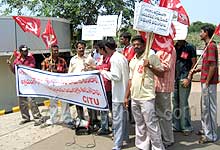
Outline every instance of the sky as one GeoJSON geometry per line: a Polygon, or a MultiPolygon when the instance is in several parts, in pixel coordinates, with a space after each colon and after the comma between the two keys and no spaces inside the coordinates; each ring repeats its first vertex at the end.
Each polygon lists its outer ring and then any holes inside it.
{"type": "Polygon", "coordinates": [[[220,0],[180,0],[183,6],[188,14],[190,19],[190,23],[198,21],[209,23],[211,23],[215,25],[218,25],[220,22],[220,16],[219,12],[220,6],[220,0]]]}

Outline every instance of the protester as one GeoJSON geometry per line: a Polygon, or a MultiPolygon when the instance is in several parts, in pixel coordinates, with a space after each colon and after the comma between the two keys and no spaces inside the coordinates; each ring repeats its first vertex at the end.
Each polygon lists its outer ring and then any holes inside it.
{"type": "MultiPolygon", "coordinates": [[[[201,28],[200,37],[205,43],[207,47],[203,55],[202,63],[202,67],[191,71],[193,73],[202,71],[201,72],[201,80],[200,78],[201,86],[201,117],[202,129],[197,133],[202,136],[201,137],[199,141],[199,143],[203,143],[214,142],[218,139],[217,134],[217,92],[218,74],[218,52],[216,44],[214,41],[211,41],[211,37],[212,37],[214,32],[214,28],[210,25],[206,25],[201,28]]],[[[189,74],[189,78],[191,79],[190,76],[189,74]]]]}
{"type": "Polygon", "coordinates": [[[99,53],[98,48],[98,42],[96,41],[94,41],[93,48],[91,55],[94,60],[95,60],[95,64],[98,65],[100,65],[102,61],[102,55],[99,53]]]}
{"type": "MultiPolygon", "coordinates": [[[[67,67],[66,61],[63,58],[59,57],[59,49],[58,45],[52,45],[51,48],[51,56],[50,54],[49,58],[45,58],[45,60],[41,63],[42,67],[42,70],[59,73],[66,73],[68,68],[67,67]]],[[[55,97],[50,99],[50,119],[47,120],[46,123],[41,126],[42,128],[45,127],[58,123],[57,117],[58,109],[57,103],[58,99],[55,97]]],[[[64,124],[72,126],[72,119],[70,111],[69,104],[65,102],[62,102],[61,107],[61,122],[65,123],[64,124]]]]}
{"type": "Polygon", "coordinates": [[[171,101],[171,94],[174,90],[174,83],[175,69],[176,53],[174,47],[170,54],[169,52],[163,51],[157,51],[156,54],[160,60],[162,68],[163,68],[163,72],[161,73],[162,77],[155,76],[155,85],[156,91],[155,104],[156,113],[159,119],[159,124],[160,126],[162,139],[165,147],[167,147],[171,146],[174,142],[174,138],[172,126],[172,120],[171,101]]]}
{"type": "Polygon", "coordinates": [[[176,43],[175,47],[177,55],[175,73],[175,88],[173,100],[173,125],[174,131],[184,132],[184,135],[189,135],[193,130],[192,124],[191,121],[190,110],[188,100],[190,94],[191,88],[191,81],[188,77],[190,71],[194,66],[197,60],[196,49],[193,45],[184,40],[180,40],[176,43]]]}
{"type": "Polygon", "coordinates": [[[129,95],[131,95],[132,105],[132,110],[135,121],[135,130],[136,134],[135,139],[135,144],[137,148],[145,150],[149,148],[149,142],[148,137],[149,137],[152,145],[152,149],[158,149],[163,150],[164,148],[161,137],[161,133],[157,116],[155,110],[155,94],[154,75],[160,76],[163,72],[161,64],[159,58],[155,54],[155,53],[152,49],[149,54],[148,59],[144,60],[144,53],[146,45],[144,39],[140,36],[135,36],[132,40],[133,47],[136,53],[135,57],[131,60],[129,65],[130,69],[129,82],[127,88],[124,102],[126,107],[128,106],[128,101],[129,95]]]}
{"type": "MultiPolygon", "coordinates": [[[[120,44],[124,45],[124,47],[122,51],[122,53],[126,58],[128,62],[128,64],[133,57],[134,57],[135,53],[134,48],[131,44],[130,42],[131,38],[131,34],[129,32],[125,32],[121,34],[120,37],[120,44]]],[[[128,114],[129,112],[129,120],[131,124],[134,124],[134,119],[132,113],[131,105],[131,101],[129,101],[128,114]]]]}
{"type": "MultiPolygon", "coordinates": [[[[105,44],[104,41],[101,41],[97,43],[97,49],[99,53],[103,56],[103,59],[102,64],[96,66],[91,65],[88,67],[94,69],[102,71],[103,70],[110,71],[110,67],[111,67],[110,61],[111,55],[108,54],[105,48],[105,44]]],[[[101,128],[98,130],[97,135],[106,135],[110,133],[109,126],[109,111],[101,111],[101,128]]],[[[107,98],[110,111],[111,113],[112,111],[112,98],[111,85],[111,81],[103,77],[104,84],[107,98]]]]}
{"type": "MultiPolygon", "coordinates": [[[[86,57],[85,54],[86,43],[83,41],[78,41],[76,44],[76,50],[77,54],[71,58],[69,68],[68,73],[78,73],[89,70],[88,69],[88,65],[95,65],[95,60],[90,56],[86,57]]],[[[92,126],[93,130],[98,130],[98,126],[99,122],[97,118],[97,112],[96,110],[88,109],[89,118],[91,123],[91,128],[92,126]]],[[[78,117],[81,119],[85,120],[84,112],[83,107],[79,106],[76,106],[77,112],[78,117]]]]}
{"type": "Polygon", "coordinates": [[[126,58],[128,61],[129,63],[130,61],[133,57],[134,57],[135,53],[134,49],[130,42],[131,38],[131,34],[129,32],[125,32],[121,34],[120,37],[120,44],[124,45],[124,49],[123,47],[122,53],[126,58]]]}
{"type": "MultiPolygon", "coordinates": [[[[20,96],[18,97],[20,110],[22,117],[23,120],[19,123],[21,125],[31,121],[30,118],[29,110],[29,106],[28,106],[30,103],[30,107],[32,114],[33,118],[36,120],[35,124],[37,121],[37,120],[42,118],[42,115],[41,115],[37,105],[36,103],[37,102],[32,99],[34,98],[28,97],[22,97],[20,96]]],[[[7,62],[11,71],[14,73],[15,73],[15,65],[22,65],[27,66],[33,68],[35,68],[35,59],[32,54],[28,52],[29,48],[25,45],[20,45],[19,48],[20,53],[16,58],[12,64],[10,60],[7,60],[7,62]]]]}
{"type": "Polygon", "coordinates": [[[112,105],[113,123],[113,127],[114,145],[112,149],[113,150],[121,150],[124,140],[124,145],[126,145],[129,141],[128,129],[127,116],[127,111],[123,105],[126,87],[128,82],[128,63],[126,59],[123,55],[116,51],[117,46],[114,40],[110,40],[105,43],[105,48],[108,54],[112,55],[110,59],[110,65],[111,63],[110,71],[104,70],[101,71],[101,74],[107,79],[112,81],[112,105]]]}

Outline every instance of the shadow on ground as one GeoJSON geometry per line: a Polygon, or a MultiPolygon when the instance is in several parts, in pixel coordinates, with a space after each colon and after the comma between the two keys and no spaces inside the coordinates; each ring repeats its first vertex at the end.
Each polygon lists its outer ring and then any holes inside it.
{"type": "MultiPolygon", "coordinates": [[[[219,140],[216,142],[215,143],[199,144],[198,141],[200,137],[201,136],[199,136],[195,134],[200,128],[201,130],[201,122],[198,120],[192,122],[194,129],[194,131],[188,136],[184,136],[183,133],[177,132],[174,133],[175,142],[174,145],[173,145],[166,150],[198,150],[198,149],[203,150],[210,149],[208,150],[220,149],[220,142],[219,140]]],[[[218,138],[220,135],[220,127],[218,127],[218,138]]]]}

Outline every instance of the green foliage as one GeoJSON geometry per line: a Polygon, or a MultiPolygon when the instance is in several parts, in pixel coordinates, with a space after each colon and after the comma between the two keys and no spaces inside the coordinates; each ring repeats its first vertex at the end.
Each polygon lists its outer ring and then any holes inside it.
{"type": "MultiPolygon", "coordinates": [[[[215,25],[209,23],[205,23],[198,21],[196,22],[195,22],[190,25],[188,35],[186,40],[191,43],[195,45],[197,49],[203,49],[205,47],[204,43],[205,42],[201,40],[199,35],[201,30],[201,27],[208,24],[209,25],[213,25],[215,27],[216,27],[215,25]]],[[[218,44],[220,42],[220,38],[219,37],[215,35],[214,38],[214,42],[215,40],[218,44]]]]}
{"type": "Polygon", "coordinates": [[[0,6],[5,5],[9,6],[0,12],[4,15],[8,15],[13,14],[17,15],[34,16],[57,17],[64,18],[68,20],[72,23],[73,38],[73,42],[76,40],[80,39],[80,32],[79,28],[81,24],[88,25],[92,25],[96,24],[98,15],[119,15],[122,10],[123,16],[122,23],[124,27],[128,27],[128,26],[132,25],[132,20],[134,12],[134,5],[135,1],[131,0],[2,0],[0,6]]]}
{"type": "Polygon", "coordinates": [[[2,4],[4,4],[10,6],[3,11],[4,15],[10,15],[13,11],[13,13],[17,13],[17,15],[28,15],[27,13],[29,13],[29,15],[35,16],[57,17],[64,18],[70,20],[73,25],[74,28],[81,24],[90,25],[96,24],[97,19],[98,15],[118,15],[122,10],[123,12],[123,22],[127,24],[131,24],[130,20],[131,20],[133,12],[134,5],[134,1],[130,0],[122,1],[124,0],[21,0],[2,0],[2,4]]]}

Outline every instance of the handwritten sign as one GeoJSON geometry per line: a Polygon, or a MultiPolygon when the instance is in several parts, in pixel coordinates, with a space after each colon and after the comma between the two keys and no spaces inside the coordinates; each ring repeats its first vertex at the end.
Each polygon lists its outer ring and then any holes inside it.
{"type": "Polygon", "coordinates": [[[98,26],[96,25],[83,25],[82,28],[82,40],[102,40],[102,35],[98,34],[97,30],[98,26]]]}
{"type": "Polygon", "coordinates": [[[108,110],[108,103],[106,97],[105,91],[102,78],[97,71],[90,71],[78,74],[56,73],[49,72],[18,65],[16,68],[16,80],[17,96],[34,97],[38,97],[55,98],[65,102],[70,103],[81,106],[84,106],[92,109],[103,110],[108,110]]]}
{"type": "Polygon", "coordinates": [[[169,35],[169,30],[171,25],[171,21],[173,16],[173,11],[166,8],[155,6],[149,4],[144,2],[141,2],[139,5],[141,6],[136,6],[136,9],[141,9],[139,10],[135,10],[136,13],[139,13],[134,15],[136,16],[134,24],[134,29],[136,29],[147,32],[152,32],[160,35],[167,36],[169,35]]]}
{"type": "Polygon", "coordinates": [[[104,16],[98,16],[97,22],[98,30],[98,34],[99,34],[103,36],[108,36],[112,37],[116,36],[117,23],[118,19],[118,15],[106,15],[104,16]]]}

